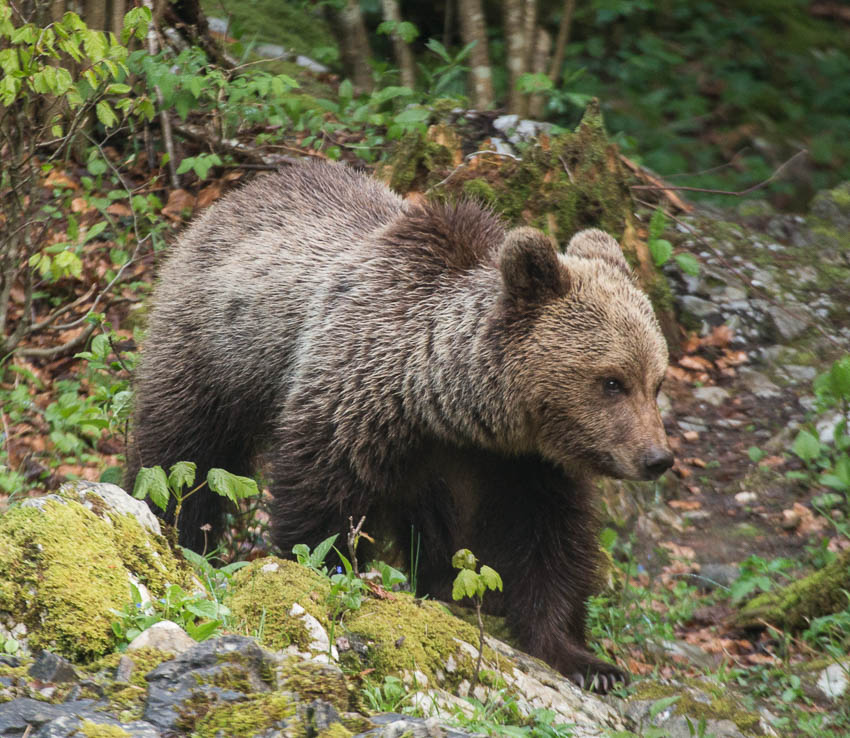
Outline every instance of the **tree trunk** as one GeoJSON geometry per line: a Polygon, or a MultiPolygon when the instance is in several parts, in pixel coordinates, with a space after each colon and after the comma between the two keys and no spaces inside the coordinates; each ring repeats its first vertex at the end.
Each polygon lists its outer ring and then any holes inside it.
{"type": "Polygon", "coordinates": [[[106,3],[101,0],[85,0],[83,12],[83,19],[90,28],[101,30],[107,30],[107,10],[106,3]]]}
{"type": "MultiPolygon", "coordinates": [[[[542,28],[538,28],[537,31],[531,70],[536,74],[545,74],[551,48],[552,41],[549,32],[542,28]]],[[[528,113],[531,118],[536,119],[540,119],[543,115],[545,100],[543,94],[535,94],[530,97],[528,105],[528,113]]]]}
{"type": "Polygon", "coordinates": [[[571,26],[575,8],[575,0],[565,0],[554,51],[549,70],[549,76],[554,85],[558,85],[561,77],[566,47],[569,43],[571,26]]]}
{"type": "Polygon", "coordinates": [[[525,97],[517,88],[517,84],[520,77],[526,70],[525,62],[526,58],[526,40],[524,32],[524,12],[525,0],[504,0],[503,6],[504,24],[504,36],[506,40],[506,51],[508,75],[508,87],[507,104],[508,112],[523,116],[525,111],[525,97]]]}
{"type": "Polygon", "coordinates": [[[485,20],[481,0],[459,0],[458,9],[462,40],[465,45],[476,42],[470,53],[471,68],[470,73],[473,107],[479,110],[491,109],[493,102],[492,77],[490,64],[485,20]]]}
{"type": "MultiPolygon", "coordinates": [[[[401,84],[411,89],[415,89],[416,79],[415,65],[412,52],[408,44],[395,30],[391,36],[396,61],[399,66],[401,84]]],[[[382,0],[384,20],[398,24],[402,21],[401,17],[398,0],[382,0]]]]}
{"type": "Polygon", "coordinates": [[[344,67],[351,72],[352,83],[361,91],[371,91],[373,87],[371,68],[368,62],[371,57],[371,52],[360,6],[358,0],[346,0],[345,5],[339,13],[339,33],[344,67]]]}

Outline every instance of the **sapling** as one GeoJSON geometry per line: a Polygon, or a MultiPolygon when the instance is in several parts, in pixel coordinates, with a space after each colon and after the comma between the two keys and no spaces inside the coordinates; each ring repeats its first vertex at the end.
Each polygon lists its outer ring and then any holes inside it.
{"type": "Polygon", "coordinates": [[[193,494],[207,485],[216,493],[229,499],[235,503],[242,499],[260,494],[255,480],[236,475],[219,468],[210,469],[205,481],[193,487],[196,473],[196,464],[192,462],[178,462],[172,466],[167,477],[161,466],[155,466],[150,468],[144,467],[140,469],[134,485],[133,496],[139,499],[149,497],[152,502],[163,511],[167,509],[170,496],[175,499],[174,524],[170,534],[171,543],[177,544],[179,518],[183,503],[193,494]],[[184,492],[185,487],[191,487],[188,492],[184,492]]]}
{"type": "Polygon", "coordinates": [[[479,631],[479,652],[472,685],[474,689],[478,680],[483,657],[484,639],[484,628],[482,616],[483,597],[487,590],[503,590],[503,584],[500,576],[492,567],[481,565],[479,572],[475,571],[478,560],[469,549],[460,549],[452,556],[452,566],[459,570],[453,583],[452,594],[453,600],[457,601],[467,597],[471,598],[475,607],[479,631]]]}

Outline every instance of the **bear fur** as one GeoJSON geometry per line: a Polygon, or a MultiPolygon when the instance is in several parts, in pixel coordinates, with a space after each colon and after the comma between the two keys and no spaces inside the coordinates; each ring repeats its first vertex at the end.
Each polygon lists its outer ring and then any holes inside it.
{"type": "MultiPolygon", "coordinates": [[[[495,215],[474,203],[412,205],[375,180],[340,165],[305,163],[253,181],[210,208],[185,233],[162,269],[136,383],[137,402],[127,481],[130,488],[140,467],[194,460],[201,480],[213,465],[246,476],[261,453],[271,482],[274,542],[285,555],[299,542],[312,546],[366,514],[368,530],[409,550],[412,530],[421,536],[418,581],[432,595],[448,599],[454,574],[449,563],[454,550],[468,548],[503,576],[504,594],[486,597],[492,611],[505,615],[523,648],[579,682],[604,692],[625,674],[588,653],[585,640],[586,600],[597,583],[598,529],[593,516],[594,477],[601,475],[635,479],[653,479],[673,463],[655,399],[667,366],[667,350],[649,301],[638,288],[615,240],[597,229],[578,233],[562,256],[543,233],[529,227],[507,230],[495,215]]],[[[206,544],[202,524],[211,524],[213,539],[222,526],[225,502],[215,495],[197,493],[186,502],[179,522],[181,543],[198,551],[206,544]]]]}

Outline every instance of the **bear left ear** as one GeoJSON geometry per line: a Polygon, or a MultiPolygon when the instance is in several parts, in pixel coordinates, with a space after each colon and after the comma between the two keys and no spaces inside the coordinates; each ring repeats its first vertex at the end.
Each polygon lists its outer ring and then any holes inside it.
{"type": "Polygon", "coordinates": [[[560,262],[557,253],[551,241],[541,232],[531,227],[519,227],[508,232],[499,252],[499,263],[505,288],[511,296],[527,300],[537,301],[566,294],[569,289],[569,275],[560,262]]]}
{"type": "Polygon", "coordinates": [[[631,279],[635,278],[623,255],[622,251],[617,241],[607,233],[598,229],[586,229],[573,236],[566,250],[567,255],[583,258],[602,260],[623,271],[631,279]]]}

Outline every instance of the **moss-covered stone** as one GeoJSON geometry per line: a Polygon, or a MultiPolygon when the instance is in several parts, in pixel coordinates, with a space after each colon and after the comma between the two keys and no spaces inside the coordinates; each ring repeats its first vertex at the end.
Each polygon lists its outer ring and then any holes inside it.
{"type": "Polygon", "coordinates": [[[273,557],[269,557],[253,562],[235,575],[233,593],[228,603],[234,618],[241,623],[242,631],[255,636],[265,645],[275,649],[282,649],[294,644],[300,651],[306,651],[310,638],[302,619],[289,615],[292,605],[297,602],[327,629],[329,624],[327,603],[330,587],[328,580],[298,564],[273,557]]]}
{"type": "Polygon", "coordinates": [[[12,619],[27,626],[29,647],[54,649],[77,661],[86,661],[108,652],[114,645],[110,608],[120,609],[130,598],[129,574],[147,585],[155,598],[162,595],[167,582],[187,583],[187,574],[171,554],[165,542],[144,530],[132,516],[111,514],[107,521],[76,501],[46,499],[37,507],[14,506],[0,518],[0,609],[9,612],[12,619]]]}
{"type": "Polygon", "coordinates": [[[317,700],[322,700],[331,704],[341,713],[353,708],[349,686],[345,678],[338,668],[312,661],[293,660],[281,668],[279,680],[279,689],[297,694],[300,702],[307,703],[317,700]]]}
{"type": "Polygon", "coordinates": [[[798,630],[806,627],[814,618],[840,611],[846,607],[847,601],[846,591],[850,588],[850,551],[844,551],[830,564],[808,576],[778,589],[759,595],[745,605],[737,617],[737,624],[743,627],[760,627],[766,622],[784,628],[798,630]]]}
{"type": "Polygon", "coordinates": [[[110,724],[99,724],[87,719],[82,721],[79,730],[87,738],[130,738],[130,733],[119,726],[110,724]]]}
{"type": "Polygon", "coordinates": [[[183,728],[192,729],[192,735],[196,738],[247,738],[269,729],[285,726],[296,715],[296,705],[291,696],[285,693],[268,693],[256,696],[243,702],[208,706],[201,717],[190,726],[184,722],[183,728]]]}
{"type": "Polygon", "coordinates": [[[335,723],[319,734],[318,738],[351,738],[354,734],[341,724],[335,723]]]}

